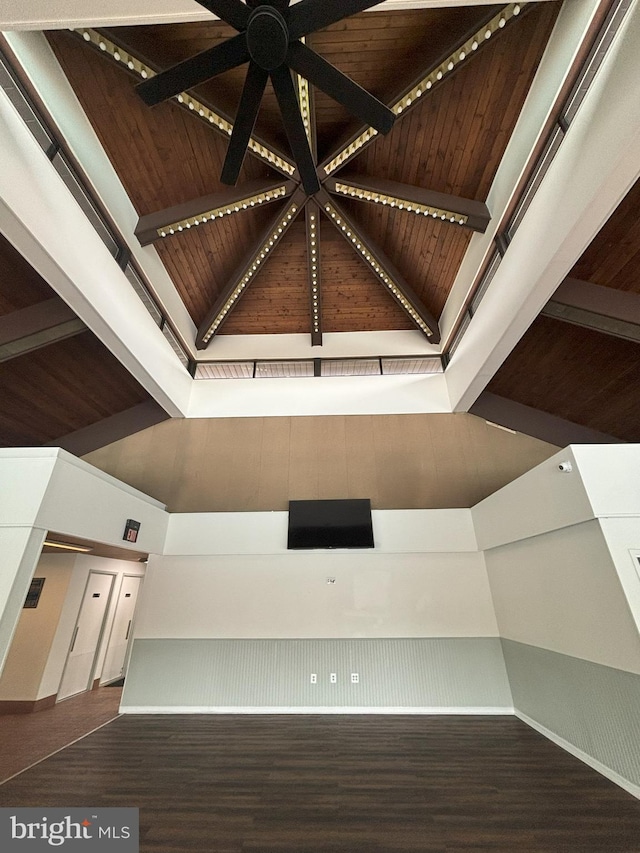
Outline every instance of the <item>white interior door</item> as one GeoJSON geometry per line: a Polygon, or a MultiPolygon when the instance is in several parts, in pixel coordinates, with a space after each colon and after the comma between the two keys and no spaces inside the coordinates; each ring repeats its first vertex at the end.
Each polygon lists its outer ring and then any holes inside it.
{"type": "Polygon", "coordinates": [[[118,598],[115,615],[108,647],[102,672],[101,683],[104,684],[122,677],[124,673],[128,649],[132,634],[132,627],[135,609],[142,578],[138,576],[124,576],[118,598]]]}
{"type": "Polygon", "coordinates": [[[114,579],[114,575],[90,572],[89,577],[72,640],[57,699],[62,699],[90,689],[96,655],[102,633],[111,591],[114,579]]]}

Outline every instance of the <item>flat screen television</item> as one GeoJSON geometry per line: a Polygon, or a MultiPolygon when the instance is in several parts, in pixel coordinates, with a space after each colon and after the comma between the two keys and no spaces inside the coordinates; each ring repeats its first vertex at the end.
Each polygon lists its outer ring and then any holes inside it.
{"type": "Polygon", "coordinates": [[[374,543],[370,499],[346,499],[344,500],[321,500],[289,501],[288,549],[374,548],[374,543]]]}

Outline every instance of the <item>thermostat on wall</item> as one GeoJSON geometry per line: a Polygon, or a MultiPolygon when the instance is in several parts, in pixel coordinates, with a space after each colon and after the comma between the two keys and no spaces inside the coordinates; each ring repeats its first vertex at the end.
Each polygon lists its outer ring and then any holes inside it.
{"type": "Polygon", "coordinates": [[[136,521],[132,519],[127,519],[124,533],[123,540],[131,542],[136,542],[138,537],[138,533],[140,529],[140,522],[136,521]]]}

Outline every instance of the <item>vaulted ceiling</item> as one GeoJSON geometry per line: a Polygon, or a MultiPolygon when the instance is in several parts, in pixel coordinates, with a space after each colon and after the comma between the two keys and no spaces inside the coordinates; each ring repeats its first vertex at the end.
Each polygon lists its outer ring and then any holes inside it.
{"type": "MultiPolygon", "coordinates": [[[[267,87],[255,128],[253,150],[245,158],[237,188],[223,185],[220,176],[245,76],[244,68],[232,70],[180,97],[149,109],[134,90],[142,79],[223,41],[235,32],[221,21],[52,32],[45,35],[137,212],[139,241],[153,246],[199,332],[198,343],[215,360],[217,336],[306,334],[316,346],[324,333],[422,329],[437,341],[438,323],[472,237],[491,220],[490,189],[562,5],[558,2],[529,3],[514,17],[513,6],[472,6],[374,11],[358,14],[309,36],[308,45],[395,111],[395,125],[388,135],[372,134],[326,94],[309,86],[310,140],[316,151],[322,193],[308,198],[302,191],[273,90],[267,87]]],[[[568,277],[487,386],[490,395],[623,440],[640,441],[640,343],[640,218],[640,185],[638,181],[572,269],[568,277]]],[[[150,403],[150,396],[4,238],[0,238],[0,445],[41,444],[150,403]]]]}
{"type": "MultiPolygon", "coordinates": [[[[323,190],[303,207],[307,197],[299,198],[286,230],[217,329],[220,334],[316,333],[314,343],[321,342],[321,332],[413,329],[419,315],[437,336],[437,322],[473,231],[458,223],[456,203],[475,202],[482,209],[558,13],[558,3],[531,4],[514,16],[488,6],[359,13],[310,36],[307,41],[312,48],[385,103],[398,106],[395,126],[387,136],[377,135],[327,174],[322,165],[346,150],[364,128],[326,94],[311,87],[311,107],[323,190]],[[394,207],[339,194],[334,183],[366,188],[399,200],[394,207]],[[356,247],[364,245],[411,305],[411,311],[356,247]],[[311,262],[318,259],[319,307],[315,315],[309,286],[311,262]],[[426,214],[417,202],[406,201],[412,191],[434,208],[447,210],[446,218],[426,214]],[[309,244],[310,210],[316,210],[317,254],[312,257],[309,244]],[[330,204],[348,225],[350,236],[323,209],[330,204]],[[414,85],[432,75],[417,97],[414,85]],[[454,197],[450,204],[429,192],[454,197]]],[[[234,35],[236,30],[218,21],[209,23],[125,28],[111,30],[49,33],[50,42],[141,218],[211,195],[204,209],[231,209],[231,213],[191,227],[155,238],[154,243],[195,324],[206,330],[259,254],[264,229],[286,220],[296,195],[256,206],[227,205],[230,190],[219,181],[229,137],[208,119],[210,109],[223,118],[235,116],[246,72],[244,67],[227,72],[183,97],[148,108],[135,92],[140,61],[149,74],[166,68],[234,35]],[[133,57],[133,72],[124,59],[133,57]]],[[[291,155],[273,91],[268,84],[253,136],[291,162],[291,155]]],[[[299,178],[269,167],[260,156],[246,156],[238,185],[239,198],[256,196],[255,186],[285,185],[290,177],[293,190],[299,178]]]]}
{"type": "Polygon", "coordinates": [[[640,185],[638,181],[572,269],[567,279],[529,329],[489,384],[489,392],[614,437],[635,442],[640,440],[640,185]]]}

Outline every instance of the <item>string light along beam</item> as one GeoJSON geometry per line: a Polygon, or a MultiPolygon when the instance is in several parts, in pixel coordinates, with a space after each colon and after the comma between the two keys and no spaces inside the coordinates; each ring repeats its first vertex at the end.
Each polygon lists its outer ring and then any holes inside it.
{"type": "MultiPolygon", "coordinates": [[[[79,35],[83,40],[97,48],[106,56],[127,69],[133,74],[145,80],[155,76],[157,72],[151,65],[138,57],[127,48],[117,44],[98,31],[90,28],[77,28],[70,31],[79,35]]],[[[186,92],[179,94],[172,100],[229,138],[233,131],[233,123],[225,116],[186,92]]],[[[274,150],[255,137],[250,137],[248,149],[254,155],[287,176],[292,177],[296,172],[296,166],[280,153],[274,150]]]]}
{"type": "Polygon", "coordinates": [[[284,198],[292,194],[298,185],[293,181],[279,182],[256,180],[236,188],[232,188],[154,213],[140,217],[135,233],[142,246],[147,245],[157,240],[167,238],[223,217],[236,215],[246,210],[264,205],[284,198]]]}
{"type": "MultiPolygon", "coordinates": [[[[398,117],[417,105],[424,95],[436,88],[463,64],[473,57],[480,48],[521,14],[522,10],[531,3],[522,2],[510,4],[487,20],[453,49],[427,73],[395,99],[390,108],[398,117]]],[[[367,127],[352,137],[348,143],[321,165],[322,172],[327,177],[343,166],[375,139],[378,133],[373,127],[367,127]]]]}
{"type": "Polygon", "coordinates": [[[298,189],[284,209],[272,222],[246,261],[242,263],[232,282],[218,299],[199,328],[196,338],[196,348],[204,349],[235,307],[242,296],[272,255],[297,216],[299,212],[305,205],[307,197],[303,189],[298,189]]]}
{"type": "Polygon", "coordinates": [[[438,220],[484,233],[490,221],[490,214],[485,203],[437,192],[376,177],[345,176],[343,181],[328,177],[323,186],[334,194],[357,200],[389,207],[438,220]]]}
{"type": "MultiPolygon", "coordinates": [[[[299,74],[296,74],[296,87],[299,105],[305,131],[311,152],[315,160],[317,155],[315,117],[313,90],[307,79],[299,74]]],[[[303,37],[300,41],[306,43],[307,39],[303,37]]]]}
{"type": "Polygon", "coordinates": [[[437,344],[441,340],[437,321],[426,309],[418,297],[380,249],[375,246],[370,238],[365,237],[359,229],[323,188],[316,196],[316,198],[326,216],[358,255],[368,266],[386,290],[402,308],[414,323],[427,337],[431,343],[437,344]]]}
{"type": "Polygon", "coordinates": [[[311,334],[311,346],[322,346],[322,304],[320,250],[320,214],[319,209],[315,202],[311,200],[306,205],[306,228],[308,271],[308,279],[310,302],[311,334]]]}
{"type": "Polygon", "coordinates": [[[311,152],[315,160],[317,152],[315,126],[315,111],[313,105],[313,98],[312,89],[306,79],[297,74],[297,90],[299,105],[305,131],[311,152]]]}

